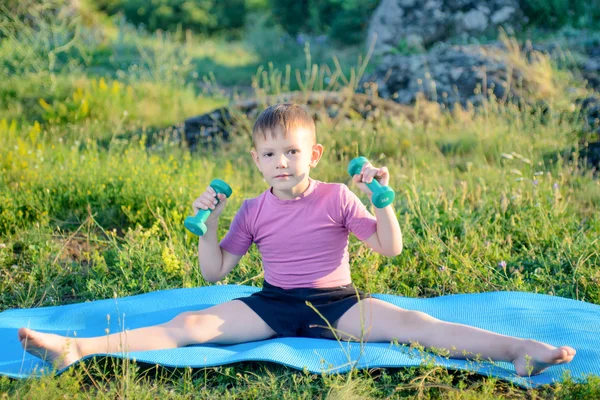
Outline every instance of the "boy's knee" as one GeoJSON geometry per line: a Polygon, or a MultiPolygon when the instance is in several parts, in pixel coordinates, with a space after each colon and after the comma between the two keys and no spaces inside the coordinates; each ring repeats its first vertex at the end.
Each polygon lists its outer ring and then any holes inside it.
{"type": "Polygon", "coordinates": [[[424,324],[435,323],[439,320],[426,313],[420,311],[412,310],[406,310],[402,315],[401,319],[401,323],[407,326],[418,326],[424,324]]]}
{"type": "Polygon", "coordinates": [[[166,323],[164,325],[170,328],[176,328],[180,329],[189,330],[194,328],[202,324],[207,322],[208,316],[194,312],[182,312],[166,323]]]}
{"type": "Polygon", "coordinates": [[[211,316],[203,315],[196,312],[184,312],[179,314],[167,322],[161,325],[165,330],[165,334],[169,336],[177,345],[177,348],[191,344],[200,344],[212,339],[214,336],[214,330],[206,328],[209,328],[211,316]]]}

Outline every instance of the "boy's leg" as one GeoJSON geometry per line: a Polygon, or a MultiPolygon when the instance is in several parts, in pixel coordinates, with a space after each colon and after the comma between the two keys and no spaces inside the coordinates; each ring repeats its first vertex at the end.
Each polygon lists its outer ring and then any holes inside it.
{"type": "Polygon", "coordinates": [[[485,360],[513,362],[518,375],[528,375],[527,366],[533,366],[532,374],[539,373],[551,365],[570,362],[576,351],[567,345],[559,348],[540,342],[503,335],[466,325],[442,321],[420,311],[406,310],[381,300],[372,298],[368,298],[356,304],[332,325],[337,331],[337,336],[347,340],[361,340],[375,342],[390,342],[395,339],[402,343],[417,342],[425,347],[449,350],[449,357],[465,359],[473,359],[478,355],[485,360]],[[527,364],[527,356],[531,357],[531,361],[527,364]]]}
{"type": "Polygon", "coordinates": [[[143,351],[180,347],[193,344],[204,344],[208,343],[231,344],[267,339],[275,335],[274,331],[252,310],[241,301],[234,300],[199,311],[184,312],[163,324],[89,338],[72,338],[40,332],[25,328],[19,329],[18,336],[25,350],[48,361],[58,360],[61,368],[68,365],[89,354],[143,351]]]}

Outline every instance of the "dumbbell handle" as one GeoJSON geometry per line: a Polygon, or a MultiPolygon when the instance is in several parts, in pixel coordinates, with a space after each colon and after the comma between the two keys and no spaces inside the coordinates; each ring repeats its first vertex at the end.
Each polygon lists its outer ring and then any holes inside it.
{"type": "MultiPolygon", "coordinates": [[[[209,209],[200,209],[195,216],[187,216],[184,222],[184,226],[191,232],[198,236],[202,236],[206,233],[207,229],[205,222],[208,218],[213,210],[209,209]]],[[[214,179],[209,185],[215,190],[217,194],[221,193],[226,195],[227,199],[232,195],[232,190],[230,186],[225,182],[219,179],[214,179]]],[[[217,196],[217,205],[219,201],[217,196]]]]}
{"type": "MultiPolygon", "coordinates": [[[[383,208],[392,203],[395,197],[395,192],[388,186],[382,186],[376,179],[372,179],[372,181],[367,183],[366,184],[372,192],[372,201],[375,207],[379,208],[383,208]]],[[[364,157],[361,156],[351,160],[348,166],[348,172],[351,177],[360,173],[364,164],[369,161],[364,157]]]]}

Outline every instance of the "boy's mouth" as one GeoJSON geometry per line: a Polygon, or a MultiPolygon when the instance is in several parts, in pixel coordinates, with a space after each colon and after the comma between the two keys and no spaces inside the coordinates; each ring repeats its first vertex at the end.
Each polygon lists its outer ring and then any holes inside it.
{"type": "Polygon", "coordinates": [[[281,174],[274,177],[277,178],[291,177],[293,175],[287,174],[281,174]]]}

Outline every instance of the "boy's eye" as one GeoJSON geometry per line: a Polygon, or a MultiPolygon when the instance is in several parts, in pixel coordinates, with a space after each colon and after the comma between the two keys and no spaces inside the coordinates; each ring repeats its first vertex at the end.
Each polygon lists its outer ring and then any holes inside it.
{"type": "Polygon", "coordinates": [[[300,151],[296,149],[293,149],[289,151],[292,155],[294,155],[298,153],[300,151]]]}
{"type": "Polygon", "coordinates": [[[273,153],[264,153],[263,155],[264,157],[268,157],[272,156],[273,153]]]}

